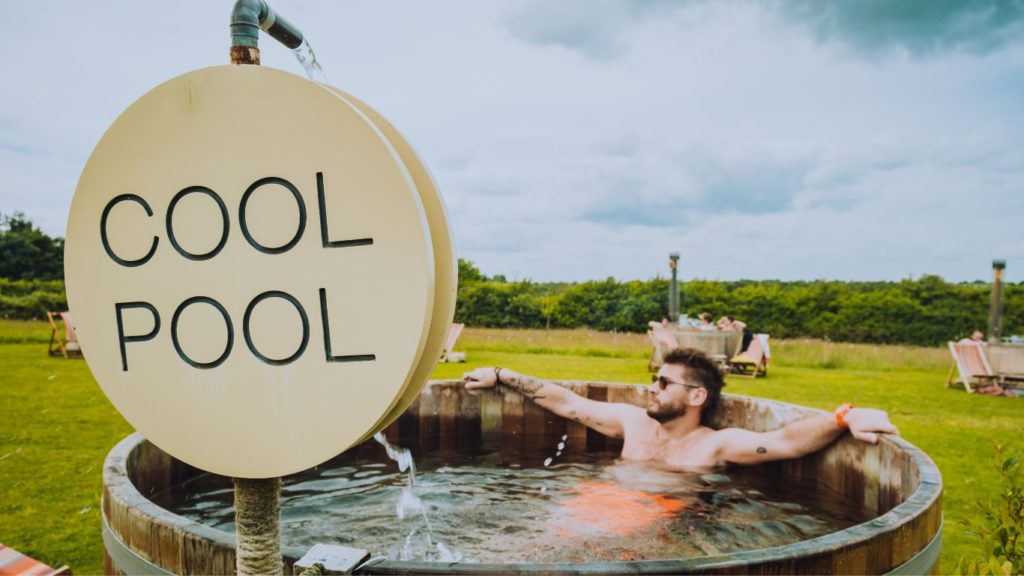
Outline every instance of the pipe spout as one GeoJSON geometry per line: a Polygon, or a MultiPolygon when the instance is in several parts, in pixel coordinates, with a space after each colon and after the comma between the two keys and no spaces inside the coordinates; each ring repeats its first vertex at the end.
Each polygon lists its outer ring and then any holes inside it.
{"type": "Polygon", "coordinates": [[[259,50],[258,46],[259,30],[264,30],[271,36],[293,50],[302,45],[304,36],[297,28],[271,9],[265,0],[237,0],[232,10],[230,27],[232,41],[230,54],[232,64],[259,64],[259,50]]]}

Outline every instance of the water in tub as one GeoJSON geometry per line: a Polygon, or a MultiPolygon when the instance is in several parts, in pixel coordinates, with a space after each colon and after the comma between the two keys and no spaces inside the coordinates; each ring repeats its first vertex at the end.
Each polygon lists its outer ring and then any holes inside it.
{"type": "MultiPolygon", "coordinates": [[[[527,437],[510,440],[496,439],[468,449],[411,446],[411,454],[399,446],[370,441],[320,467],[284,479],[282,502],[282,544],[309,548],[317,542],[363,548],[392,560],[486,562],[597,562],[666,559],[711,555],[782,545],[817,537],[867,520],[867,514],[858,506],[812,482],[782,483],[764,468],[756,467],[681,473],[649,464],[621,461],[615,453],[572,450],[564,438],[557,444],[527,437]]],[[[225,531],[233,530],[232,488],[228,479],[204,475],[154,497],[155,502],[179,514],[225,531]]]]}

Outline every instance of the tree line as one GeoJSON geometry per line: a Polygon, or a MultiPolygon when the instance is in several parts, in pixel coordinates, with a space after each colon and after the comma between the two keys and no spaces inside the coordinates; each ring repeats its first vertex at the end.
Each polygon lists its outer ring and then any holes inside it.
{"type": "MultiPolygon", "coordinates": [[[[681,312],[693,317],[705,311],[715,317],[729,314],[747,323],[750,331],[767,333],[777,338],[821,338],[836,341],[934,346],[987,327],[992,285],[983,282],[953,284],[931,274],[918,278],[894,282],[782,281],[733,281],[695,280],[679,283],[681,312]]],[[[589,328],[603,331],[644,332],[650,320],[660,320],[667,312],[670,283],[665,279],[619,281],[613,278],[577,283],[508,282],[503,276],[486,277],[471,261],[458,259],[459,285],[455,320],[472,326],[507,328],[589,328]]],[[[0,318],[41,319],[47,310],[67,309],[63,278],[63,239],[48,237],[20,213],[0,217],[0,318]]],[[[1024,334],[1024,283],[1004,285],[1003,334],[1024,334]]]]}
{"type": "MultiPolygon", "coordinates": [[[[932,346],[968,335],[975,329],[986,330],[990,306],[991,285],[983,282],[951,284],[936,275],[893,282],[786,281],[731,281],[695,280],[679,283],[681,312],[694,316],[705,311],[716,318],[728,314],[746,322],[750,331],[767,333],[778,338],[821,338],[835,341],[932,346]]],[[[645,332],[649,320],[659,320],[666,314],[670,283],[667,279],[620,281],[613,278],[572,284],[558,283],[508,282],[501,276],[486,278],[471,262],[460,260],[456,321],[472,326],[530,328],[589,328],[606,331],[645,332]]],[[[1004,293],[1003,334],[1024,334],[1024,284],[1005,284],[1004,293]]]]}

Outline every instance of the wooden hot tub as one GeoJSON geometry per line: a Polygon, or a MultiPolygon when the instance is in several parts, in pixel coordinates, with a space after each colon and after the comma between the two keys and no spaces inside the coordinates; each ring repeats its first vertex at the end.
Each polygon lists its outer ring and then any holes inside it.
{"type": "MultiPolygon", "coordinates": [[[[765,472],[783,478],[810,478],[863,505],[875,518],[850,528],[794,544],[722,555],[672,560],[565,564],[484,564],[387,561],[371,565],[364,573],[493,573],[497,572],[795,574],[913,574],[936,573],[942,526],[940,474],[930,457],[899,437],[884,437],[876,447],[846,437],[820,452],[803,458],[764,465],[765,472]]],[[[234,536],[187,520],[153,504],[145,497],[203,473],[172,458],[136,434],[124,439],[108,455],[104,469],[103,530],[106,574],[234,574],[234,536]]],[[[408,411],[385,431],[390,439],[411,439],[422,448],[444,450],[497,438],[507,444],[542,435],[556,443],[564,433],[569,436],[568,449],[598,451],[617,448],[614,441],[547,413],[515,393],[495,390],[479,394],[468,394],[457,381],[431,382],[408,411]]],[[[770,430],[819,411],[772,401],[724,394],[713,424],[717,427],[739,426],[758,431],[770,430]]],[[[646,387],[604,383],[559,382],[592,399],[646,404],[646,387]]],[[[284,547],[286,571],[306,550],[284,547]]]]}

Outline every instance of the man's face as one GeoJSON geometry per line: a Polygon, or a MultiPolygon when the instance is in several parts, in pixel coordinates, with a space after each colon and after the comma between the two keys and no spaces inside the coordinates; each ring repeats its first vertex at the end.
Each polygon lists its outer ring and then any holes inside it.
{"type": "Polygon", "coordinates": [[[671,364],[665,364],[659,369],[655,382],[651,384],[647,412],[648,416],[660,422],[667,422],[685,415],[690,404],[691,393],[700,388],[686,379],[686,370],[684,366],[671,364]]]}

